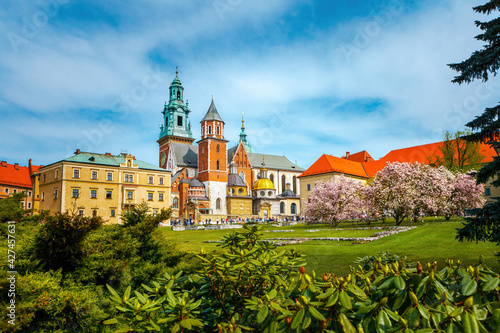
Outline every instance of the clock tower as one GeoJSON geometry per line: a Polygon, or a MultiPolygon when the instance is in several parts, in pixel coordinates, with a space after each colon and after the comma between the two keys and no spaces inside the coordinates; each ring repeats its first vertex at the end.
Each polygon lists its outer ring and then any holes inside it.
{"type": "Polygon", "coordinates": [[[220,116],[212,99],[211,104],[205,116],[201,121],[201,139],[198,143],[198,179],[205,185],[209,192],[209,197],[211,209],[213,214],[226,214],[226,197],[228,177],[227,158],[227,141],[224,137],[224,122],[220,116]]]}
{"type": "Polygon", "coordinates": [[[159,164],[161,168],[166,168],[171,143],[178,143],[190,145],[193,143],[194,139],[192,135],[191,126],[189,119],[189,113],[191,112],[188,107],[189,102],[184,103],[183,97],[184,89],[178,77],[178,72],[176,69],[176,76],[169,88],[170,95],[168,105],[166,102],[162,111],[163,117],[163,123],[160,127],[160,133],[158,142],[159,146],[159,164]]]}

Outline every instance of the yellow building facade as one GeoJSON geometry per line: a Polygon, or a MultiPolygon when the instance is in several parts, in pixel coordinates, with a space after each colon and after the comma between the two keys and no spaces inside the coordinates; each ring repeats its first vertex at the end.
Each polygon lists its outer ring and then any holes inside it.
{"type": "Polygon", "coordinates": [[[231,163],[229,167],[229,173],[228,177],[226,202],[227,212],[228,218],[248,218],[252,217],[252,204],[253,200],[251,195],[249,195],[247,186],[244,181],[241,177],[237,172],[237,166],[235,163],[231,163]]]}
{"type": "Polygon", "coordinates": [[[40,168],[39,172],[40,176],[40,209],[55,212],[67,212],[84,216],[100,216],[109,223],[121,223],[120,217],[123,211],[127,210],[142,202],[147,202],[153,214],[158,213],[161,209],[170,207],[170,182],[171,172],[139,160],[129,154],[112,155],[108,153],[102,154],[83,152],[77,150],[74,156],[40,168]]]}

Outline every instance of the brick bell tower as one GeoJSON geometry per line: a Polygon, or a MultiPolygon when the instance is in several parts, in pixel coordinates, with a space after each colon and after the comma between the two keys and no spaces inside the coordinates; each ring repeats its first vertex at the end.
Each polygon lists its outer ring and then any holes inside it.
{"type": "Polygon", "coordinates": [[[184,89],[178,77],[178,72],[176,69],[176,76],[169,88],[170,95],[168,105],[166,102],[162,111],[163,117],[163,123],[160,127],[160,133],[158,142],[159,146],[159,166],[163,168],[167,168],[167,158],[169,154],[170,144],[174,142],[190,145],[193,143],[194,139],[191,131],[191,124],[189,120],[189,113],[191,112],[188,107],[188,102],[184,103],[183,97],[184,89]]]}
{"type": "Polygon", "coordinates": [[[220,116],[212,99],[209,109],[201,122],[201,139],[198,143],[198,179],[205,184],[208,191],[207,195],[210,200],[211,209],[213,214],[226,214],[226,193],[228,177],[228,172],[227,163],[228,159],[227,154],[227,142],[229,141],[224,139],[224,122],[220,116]]]}

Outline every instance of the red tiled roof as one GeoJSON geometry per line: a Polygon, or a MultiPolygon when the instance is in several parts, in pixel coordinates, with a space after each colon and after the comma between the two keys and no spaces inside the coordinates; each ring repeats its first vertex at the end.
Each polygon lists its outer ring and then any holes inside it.
{"type": "Polygon", "coordinates": [[[363,162],[372,161],[373,159],[370,155],[366,150],[360,152],[353,154],[352,154],[346,157],[346,159],[351,161],[358,162],[363,162]]]}
{"type": "MultiPolygon", "coordinates": [[[[376,173],[384,168],[388,162],[398,162],[403,163],[407,162],[412,163],[416,162],[424,164],[430,163],[427,157],[434,156],[443,157],[442,151],[439,149],[444,142],[437,142],[429,144],[393,150],[377,161],[368,162],[362,163],[369,177],[374,177],[376,173]]],[[[498,155],[491,146],[486,144],[481,144],[480,149],[480,154],[484,156],[483,163],[487,163],[493,161],[494,156],[498,155]]]]}
{"type": "MultiPolygon", "coordinates": [[[[350,155],[343,158],[339,158],[329,155],[323,155],[308,169],[298,177],[334,172],[364,177],[373,177],[390,162],[411,163],[418,162],[424,164],[430,163],[426,157],[435,156],[444,156],[439,148],[444,142],[438,142],[429,144],[393,150],[377,161],[371,160],[371,156],[365,151],[350,155]]],[[[485,144],[481,144],[480,153],[484,156],[483,163],[490,163],[497,154],[495,150],[489,145],[485,144]]]]}
{"type": "Polygon", "coordinates": [[[303,173],[299,177],[328,173],[335,172],[357,176],[366,178],[367,176],[361,163],[348,160],[329,155],[324,154],[310,167],[303,173]]]}
{"type": "Polygon", "coordinates": [[[7,192],[2,191],[0,191],[0,198],[6,198],[10,196],[6,193],[7,192]]]}
{"type": "Polygon", "coordinates": [[[30,188],[32,187],[31,175],[30,174],[29,167],[19,166],[15,167],[15,165],[6,163],[2,163],[0,166],[0,184],[30,188]]]}

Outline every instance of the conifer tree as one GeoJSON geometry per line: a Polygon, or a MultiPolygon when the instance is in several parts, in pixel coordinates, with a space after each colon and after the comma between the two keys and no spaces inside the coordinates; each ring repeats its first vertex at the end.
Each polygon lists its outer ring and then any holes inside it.
{"type": "MultiPolygon", "coordinates": [[[[470,83],[476,79],[480,79],[484,82],[488,81],[491,75],[495,76],[500,68],[500,16],[484,22],[478,21],[474,23],[483,31],[474,38],[484,43],[483,48],[472,53],[470,57],[461,63],[449,64],[450,68],[460,73],[451,82],[460,84],[470,83]]],[[[457,236],[459,240],[479,241],[479,240],[496,242],[500,245],[500,200],[487,205],[483,208],[474,210],[473,214],[477,217],[469,219],[462,229],[458,229],[457,236]]],[[[489,143],[498,153],[500,146],[499,140],[500,136],[500,103],[490,108],[486,108],[485,112],[465,125],[474,132],[467,137],[471,140],[489,143]]],[[[478,174],[478,182],[485,183],[500,172],[500,157],[496,156],[492,162],[482,168],[478,174]]],[[[500,0],[491,0],[484,4],[473,8],[475,12],[487,15],[500,12],[500,0]]],[[[496,187],[500,187],[500,177],[491,182],[496,187]]]]}

